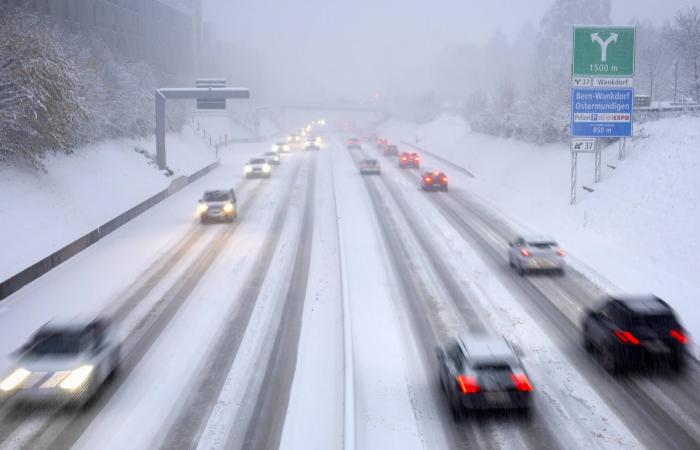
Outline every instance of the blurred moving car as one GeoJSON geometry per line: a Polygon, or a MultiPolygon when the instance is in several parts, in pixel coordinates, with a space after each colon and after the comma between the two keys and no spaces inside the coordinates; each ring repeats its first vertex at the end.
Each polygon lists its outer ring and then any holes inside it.
{"type": "Polygon", "coordinates": [[[389,142],[388,138],[377,138],[376,143],[378,149],[383,150],[388,144],[389,146],[389,142]]]}
{"type": "Polygon", "coordinates": [[[399,167],[402,168],[414,167],[415,168],[420,168],[420,158],[418,154],[414,152],[402,152],[399,158],[399,167]]]}
{"type": "Polygon", "coordinates": [[[516,270],[521,275],[531,271],[544,271],[553,272],[563,276],[565,269],[565,253],[558,245],[555,240],[547,236],[519,236],[513,241],[508,243],[510,248],[508,252],[509,261],[509,265],[516,270]]]}
{"type": "Polygon", "coordinates": [[[268,164],[273,165],[279,165],[280,163],[280,158],[278,153],[276,152],[267,152],[262,156],[264,156],[268,164]]]}
{"type": "Polygon", "coordinates": [[[431,172],[426,172],[422,175],[421,180],[421,188],[425,191],[430,191],[441,190],[447,193],[448,189],[448,179],[445,173],[437,171],[431,172]]]}
{"type": "Polygon", "coordinates": [[[399,151],[397,146],[393,144],[389,144],[384,147],[383,151],[383,155],[386,156],[397,156],[399,155],[399,151]]]}
{"type": "Polygon", "coordinates": [[[50,402],[55,403],[70,403],[81,406],[91,399],[105,382],[118,371],[120,363],[120,346],[109,319],[102,317],[86,321],[76,319],[64,322],[52,321],[43,326],[14,354],[16,358],[15,369],[0,382],[0,395],[12,397],[12,401],[36,403],[50,402]]]}
{"type": "Polygon", "coordinates": [[[313,138],[309,137],[305,147],[306,150],[320,150],[320,138],[316,137],[317,138],[313,138]]]}
{"type": "Polygon", "coordinates": [[[290,145],[286,143],[282,142],[277,142],[273,147],[273,151],[274,151],[278,153],[285,153],[290,151],[290,145]]]}
{"type": "Polygon", "coordinates": [[[362,148],[361,143],[359,138],[353,137],[348,139],[347,144],[347,149],[360,149],[362,148]]]}
{"type": "Polygon", "coordinates": [[[201,223],[206,223],[213,219],[215,220],[232,222],[237,216],[237,200],[233,189],[228,190],[213,190],[205,192],[203,198],[199,200],[198,211],[201,223]]]}
{"type": "Polygon", "coordinates": [[[364,175],[367,174],[372,174],[381,175],[381,167],[379,161],[372,159],[363,159],[360,163],[360,173],[364,175]]]}
{"type": "Polygon", "coordinates": [[[264,158],[253,158],[248,161],[245,166],[245,170],[246,178],[261,177],[269,178],[271,174],[271,167],[264,158]]]}
{"type": "Polygon", "coordinates": [[[664,300],[652,295],[627,296],[609,296],[596,308],[588,311],[583,320],[583,345],[586,350],[597,355],[608,372],[614,375],[634,366],[643,367],[660,363],[667,363],[676,373],[685,367],[687,356],[687,348],[690,338],[679,322],[672,308],[664,300]]]}
{"type": "Polygon", "coordinates": [[[529,409],[533,387],[520,360],[511,345],[504,338],[482,335],[464,335],[446,347],[437,349],[440,382],[447,399],[454,418],[458,420],[466,415],[468,411],[503,409],[513,409],[526,413],[529,409]]]}

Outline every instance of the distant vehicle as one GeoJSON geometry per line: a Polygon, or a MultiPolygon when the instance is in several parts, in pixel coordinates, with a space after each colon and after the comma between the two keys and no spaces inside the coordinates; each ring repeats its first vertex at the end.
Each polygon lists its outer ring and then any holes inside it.
{"type": "Polygon", "coordinates": [[[361,143],[359,138],[352,137],[354,138],[349,138],[347,142],[347,149],[360,149],[362,148],[361,143]]]}
{"type": "Polygon", "coordinates": [[[402,152],[399,158],[399,167],[402,168],[414,167],[415,168],[420,168],[420,158],[418,154],[414,152],[402,152]]]}
{"type": "Polygon", "coordinates": [[[321,141],[319,137],[315,137],[317,138],[309,138],[306,144],[305,149],[308,150],[320,150],[320,143],[321,141]]]}
{"type": "Polygon", "coordinates": [[[389,146],[389,142],[388,138],[377,138],[376,142],[377,146],[380,150],[383,150],[388,144],[389,146]]]}
{"type": "Polygon", "coordinates": [[[527,413],[529,409],[533,387],[520,360],[511,346],[505,339],[499,337],[472,335],[466,335],[461,337],[446,348],[437,348],[440,383],[449,403],[453,417],[457,420],[462,418],[470,411],[504,409],[512,409],[527,413]]]}
{"type": "Polygon", "coordinates": [[[426,172],[422,175],[421,180],[421,188],[425,191],[430,191],[441,190],[447,193],[448,189],[448,179],[445,173],[437,171],[431,172],[426,172]]]}
{"type": "Polygon", "coordinates": [[[270,165],[279,165],[280,163],[280,158],[278,153],[276,152],[266,152],[264,155],[265,158],[270,165]]]}
{"type": "Polygon", "coordinates": [[[399,151],[397,146],[393,144],[389,144],[384,147],[383,151],[383,155],[386,156],[395,156],[399,155],[399,151]]]}
{"type": "Polygon", "coordinates": [[[365,174],[372,174],[381,175],[381,167],[379,161],[372,159],[363,159],[360,163],[360,173],[364,175],[365,174]]]}
{"type": "Polygon", "coordinates": [[[588,311],[583,321],[583,343],[586,350],[599,356],[604,367],[612,374],[617,374],[631,367],[668,363],[676,373],[684,368],[687,357],[687,348],[690,338],[679,322],[672,308],[664,301],[653,295],[639,296],[612,296],[605,298],[599,307],[588,311]]]}
{"type": "Polygon", "coordinates": [[[290,151],[290,145],[284,142],[277,142],[273,147],[273,151],[277,152],[278,153],[285,153],[290,151]]]}
{"type": "Polygon", "coordinates": [[[245,173],[247,178],[262,177],[269,178],[271,174],[271,167],[264,158],[251,158],[245,166],[245,173]]]}
{"type": "Polygon", "coordinates": [[[92,398],[103,384],[118,371],[120,363],[120,346],[108,318],[102,317],[86,321],[74,320],[63,322],[53,321],[42,326],[16,353],[15,369],[0,382],[0,396],[11,397],[12,401],[32,403],[67,403],[82,406],[92,398]]]}
{"type": "Polygon", "coordinates": [[[530,271],[549,271],[562,275],[565,270],[565,253],[558,245],[555,240],[547,236],[519,236],[513,241],[509,243],[509,249],[508,254],[510,267],[516,269],[521,276],[530,271]]]}
{"type": "Polygon", "coordinates": [[[296,143],[296,144],[301,143],[302,139],[301,134],[299,133],[291,133],[288,138],[288,142],[293,144],[296,143]]]}
{"type": "Polygon", "coordinates": [[[237,200],[233,189],[228,190],[213,190],[205,192],[203,198],[199,200],[198,211],[201,223],[206,223],[212,220],[226,221],[231,222],[237,217],[237,200]]]}

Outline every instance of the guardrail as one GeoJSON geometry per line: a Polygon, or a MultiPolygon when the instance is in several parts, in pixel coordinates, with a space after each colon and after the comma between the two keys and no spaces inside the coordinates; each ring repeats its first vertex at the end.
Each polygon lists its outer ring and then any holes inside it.
{"type": "Polygon", "coordinates": [[[182,176],[173,180],[168,187],[128,210],[65,246],[0,283],[0,300],[2,300],[97,242],[101,239],[114,231],[199,178],[220,166],[219,160],[188,176],[182,176]]]}

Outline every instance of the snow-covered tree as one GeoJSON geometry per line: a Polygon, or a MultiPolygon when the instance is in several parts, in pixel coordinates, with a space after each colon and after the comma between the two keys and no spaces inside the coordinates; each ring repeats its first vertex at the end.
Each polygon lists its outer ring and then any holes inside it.
{"type": "Polygon", "coordinates": [[[696,6],[690,6],[676,13],[673,23],[665,30],[668,37],[682,61],[688,75],[686,77],[696,101],[700,101],[700,9],[696,6]]]}
{"type": "Polygon", "coordinates": [[[79,82],[76,68],[63,52],[50,28],[37,18],[3,6],[0,19],[0,160],[6,160],[20,157],[35,167],[43,168],[39,158],[47,150],[71,152],[74,147],[77,127],[86,112],[79,94],[79,82]]]}

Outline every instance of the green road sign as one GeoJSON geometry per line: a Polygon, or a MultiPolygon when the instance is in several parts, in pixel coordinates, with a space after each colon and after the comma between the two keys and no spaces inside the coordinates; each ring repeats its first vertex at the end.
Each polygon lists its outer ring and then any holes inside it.
{"type": "Polygon", "coordinates": [[[573,53],[572,76],[611,76],[630,77],[634,75],[635,65],[635,27],[593,26],[575,26],[573,36],[573,53]]]}

